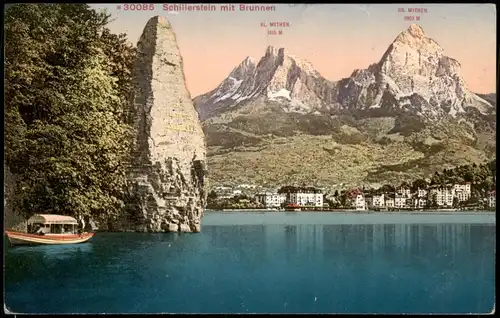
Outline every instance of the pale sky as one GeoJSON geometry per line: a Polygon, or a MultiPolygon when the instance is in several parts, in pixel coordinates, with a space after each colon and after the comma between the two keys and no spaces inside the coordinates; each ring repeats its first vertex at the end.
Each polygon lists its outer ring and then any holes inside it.
{"type": "Polygon", "coordinates": [[[459,61],[462,66],[462,74],[471,90],[478,93],[491,93],[496,91],[496,7],[492,4],[325,4],[301,5],[275,4],[275,12],[247,12],[243,11],[225,12],[220,11],[221,4],[216,4],[217,11],[195,12],[182,11],[170,12],[163,10],[163,4],[156,4],[153,11],[125,11],[123,7],[117,9],[117,4],[91,4],[95,8],[105,8],[115,20],[109,27],[116,33],[127,33],[130,41],[136,44],[148,19],[160,14],[169,20],[175,32],[184,62],[187,85],[192,97],[205,93],[217,87],[238,64],[248,56],[252,56],[258,61],[264,54],[267,46],[284,47],[295,56],[310,61],[318,72],[327,79],[336,81],[348,76],[356,69],[362,69],[373,63],[378,62],[388,47],[400,32],[408,28],[411,23],[418,23],[427,35],[432,38],[443,48],[446,55],[459,61]],[[281,28],[283,35],[267,35],[267,29],[260,26],[261,22],[274,22],[289,22],[290,28],[281,28]],[[397,12],[400,8],[426,8],[428,13],[414,14],[397,12]],[[420,21],[404,21],[405,15],[420,15],[420,21]]]}

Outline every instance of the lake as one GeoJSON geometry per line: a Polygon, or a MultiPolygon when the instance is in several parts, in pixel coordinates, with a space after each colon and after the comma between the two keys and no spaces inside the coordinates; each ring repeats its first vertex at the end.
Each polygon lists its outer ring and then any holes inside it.
{"type": "Polygon", "coordinates": [[[202,221],[202,232],[195,234],[161,233],[98,233],[89,243],[63,246],[8,247],[4,242],[5,258],[5,305],[11,311],[17,313],[487,313],[493,310],[495,286],[495,213],[478,212],[432,214],[291,212],[207,212],[202,221]]]}

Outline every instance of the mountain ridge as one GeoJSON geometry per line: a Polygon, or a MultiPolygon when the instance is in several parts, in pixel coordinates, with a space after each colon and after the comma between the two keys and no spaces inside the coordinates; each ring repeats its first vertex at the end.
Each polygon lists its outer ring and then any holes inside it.
{"type": "MultiPolygon", "coordinates": [[[[389,46],[379,62],[371,64],[367,69],[355,69],[351,76],[337,81],[330,81],[317,72],[310,62],[296,57],[283,48],[267,47],[265,54],[256,65],[254,58],[248,57],[214,90],[194,98],[202,120],[242,105],[245,101],[262,95],[265,89],[269,99],[290,100],[288,111],[307,112],[311,107],[314,111],[323,109],[338,110],[349,108],[379,108],[386,91],[398,99],[401,108],[412,99],[413,93],[422,96],[428,106],[440,105],[449,115],[454,116],[458,113],[465,113],[464,107],[472,106],[478,108],[483,115],[491,108],[491,104],[468,90],[467,86],[460,74],[460,63],[454,59],[444,55],[443,50],[436,41],[427,37],[420,26],[413,24],[406,30],[401,32],[389,46]],[[449,89],[444,96],[435,94],[429,97],[429,91],[441,91],[453,84],[456,91],[449,89]]],[[[426,107],[417,115],[438,118],[444,113],[432,107],[426,107]]]]}
{"type": "MultiPolygon", "coordinates": [[[[214,171],[221,169],[229,174],[242,173],[223,167],[225,159],[231,161],[231,151],[239,153],[237,157],[258,145],[263,153],[271,146],[273,138],[299,138],[315,143],[320,136],[330,136],[332,142],[369,148],[378,147],[387,148],[388,143],[398,143],[407,154],[414,154],[407,161],[418,160],[432,172],[432,163],[452,165],[466,157],[473,161],[480,161],[492,156],[497,144],[491,139],[496,129],[496,95],[476,94],[470,91],[465,81],[460,74],[460,63],[446,54],[436,41],[428,37],[420,26],[414,24],[398,34],[379,60],[364,69],[355,69],[349,77],[334,82],[324,78],[308,61],[298,58],[283,48],[267,47],[264,56],[257,62],[252,57],[247,57],[231,71],[230,75],[213,90],[194,98],[194,102],[202,120],[212,158],[214,171]],[[466,151],[463,156],[447,155],[450,160],[445,157],[448,152],[466,151]],[[431,139],[437,140],[441,148],[432,145],[431,139]],[[415,155],[410,148],[420,153],[415,155]]],[[[260,173],[271,176],[270,168],[264,168],[260,173]]],[[[304,179],[309,179],[313,173],[312,169],[304,179]]],[[[321,173],[321,165],[317,166],[317,173],[321,173]]],[[[415,174],[420,169],[413,167],[415,174]]],[[[278,183],[280,178],[272,176],[278,183]]],[[[366,180],[367,174],[361,180],[366,180]]],[[[282,164],[287,165],[286,159],[282,164]]]]}

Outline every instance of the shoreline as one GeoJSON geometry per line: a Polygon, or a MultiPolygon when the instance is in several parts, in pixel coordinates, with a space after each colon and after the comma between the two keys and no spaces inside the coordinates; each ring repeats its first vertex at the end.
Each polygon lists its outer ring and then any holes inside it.
{"type": "Polygon", "coordinates": [[[426,225],[435,224],[475,224],[496,225],[496,216],[495,212],[478,212],[474,213],[454,212],[388,212],[369,213],[363,212],[359,213],[345,212],[328,213],[322,212],[282,212],[278,213],[266,212],[220,212],[206,213],[202,222],[202,226],[236,225],[327,225],[384,225],[397,224],[402,225],[419,224],[426,225]]]}
{"type": "Polygon", "coordinates": [[[307,213],[341,213],[364,214],[468,214],[491,213],[496,213],[496,210],[452,210],[448,209],[436,210],[413,210],[381,211],[359,210],[348,209],[330,210],[322,210],[324,211],[316,210],[292,211],[281,210],[263,209],[225,209],[221,210],[205,209],[205,212],[210,213],[217,212],[215,213],[234,212],[263,212],[300,213],[298,212],[307,213]]]}

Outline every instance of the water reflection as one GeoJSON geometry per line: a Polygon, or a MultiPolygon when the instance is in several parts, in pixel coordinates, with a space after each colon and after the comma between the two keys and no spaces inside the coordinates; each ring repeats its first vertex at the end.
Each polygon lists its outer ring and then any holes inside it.
{"type": "Polygon", "coordinates": [[[30,254],[34,255],[38,254],[38,256],[43,258],[44,260],[51,261],[58,259],[66,259],[81,256],[85,254],[91,253],[93,246],[91,242],[88,242],[80,244],[56,245],[25,246],[16,246],[10,247],[10,253],[14,255],[21,255],[30,254]]]}
{"type": "Polygon", "coordinates": [[[470,307],[480,312],[492,304],[493,294],[495,231],[494,225],[467,224],[422,224],[300,225],[271,225],[264,226],[224,226],[204,228],[204,233],[209,236],[213,245],[238,256],[232,261],[246,262],[263,272],[273,270],[280,274],[275,274],[274,284],[280,284],[285,281],[303,286],[304,290],[328,290],[337,297],[342,309],[351,312],[372,312],[373,301],[384,295],[395,302],[377,303],[377,312],[398,312],[417,312],[421,302],[422,308],[433,308],[432,312],[448,312],[454,306],[453,312],[470,311],[470,307]],[[465,297],[467,301],[456,301],[465,297]]]}
{"type": "Polygon", "coordinates": [[[401,224],[347,225],[278,225],[210,226],[204,227],[203,234],[210,237],[211,245],[223,248],[234,248],[235,241],[240,245],[242,253],[250,248],[254,252],[265,254],[267,250],[271,251],[282,250],[289,256],[310,254],[332,256],[340,249],[346,253],[361,253],[366,256],[377,257],[383,255],[401,254],[419,256],[444,254],[454,255],[457,251],[476,254],[481,247],[471,242],[491,239],[495,234],[495,227],[471,224],[401,224]]]}
{"type": "Polygon", "coordinates": [[[495,226],[468,224],[282,224],[278,224],[274,221],[267,224],[204,226],[200,234],[157,233],[100,233],[86,245],[48,246],[7,249],[5,258],[6,303],[14,310],[28,312],[84,312],[116,313],[207,312],[215,313],[258,312],[354,313],[443,312],[484,312],[490,310],[494,295],[494,270],[495,226]],[[70,301],[60,302],[68,296],[70,301]]]}
{"type": "Polygon", "coordinates": [[[456,224],[420,225],[396,224],[390,224],[388,225],[325,225],[321,227],[321,235],[323,238],[323,246],[334,246],[341,247],[345,250],[351,250],[354,248],[361,249],[367,252],[374,253],[397,250],[404,251],[414,254],[418,254],[424,251],[431,253],[440,252],[449,253],[453,253],[459,250],[462,251],[473,252],[476,247],[470,242],[488,238],[495,235],[495,226],[456,224]]]}
{"type": "Polygon", "coordinates": [[[145,233],[97,233],[91,241],[82,244],[62,245],[47,245],[7,247],[5,255],[5,265],[6,281],[27,281],[39,275],[43,275],[54,280],[59,280],[71,273],[84,276],[91,273],[97,275],[117,270],[133,274],[135,265],[148,262],[143,256],[144,251],[155,248],[165,249],[167,247],[175,244],[180,234],[175,233],[159,233],[155,234],[145,233]]]}
{"type": "Polygon", "coordinates": [[[284,227],[284,232],[285,234],[284,238],[285,242],[285,248],[286,254],[288,258],[292,258],[296,256],[297,250],[297,244],[298,240],[297,235],[297,227],[299,226],[293,225],[289,225],[284,227]]]}
{"type": "Polygon", "coordinates": [[[267,235],[266,226],[262,225],[249,225],[247,226],[208,226],[203,228],[203,235],[210,237],[210,242],[212,246],[226,250],[231,248],[231,253],[227,254],[221,251],[220,255],[226,255],[234,260],[248,265],[259,264],[261,259],[265,258],[268,244],[272,242],[272,239],[268,239],[267,235]]]}

